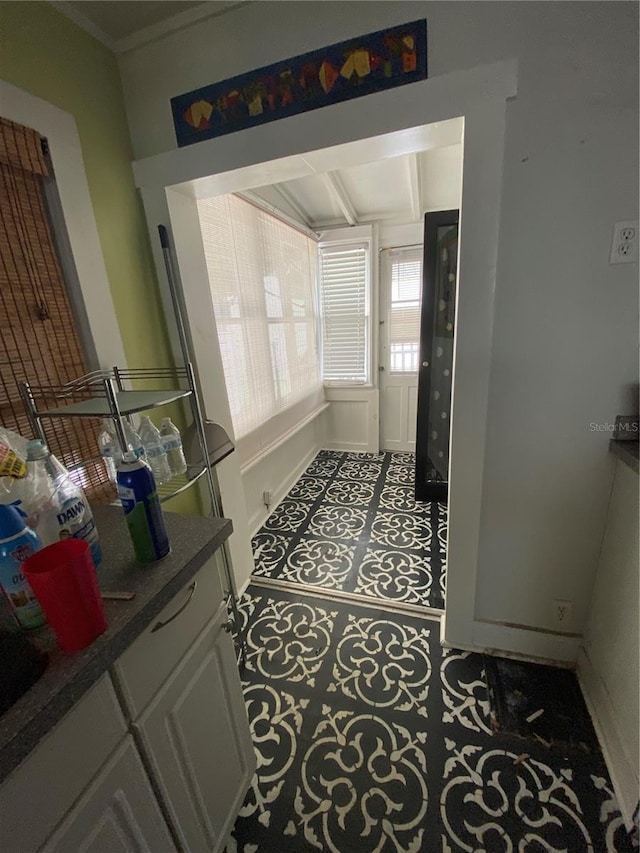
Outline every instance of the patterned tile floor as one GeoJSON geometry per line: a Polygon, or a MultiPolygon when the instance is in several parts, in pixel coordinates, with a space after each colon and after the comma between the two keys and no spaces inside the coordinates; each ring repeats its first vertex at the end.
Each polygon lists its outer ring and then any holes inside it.
{"type": "Polygon", "coordinates": [[[322,450],[252,540],[256,565],[254,576],[360,594],[371,598],[444,608],[447,511],[444,503],[417,503],[413,496],[415,457],[410,453],[355,454],[322,450]]]}
{"type": "Polygon", "coordinates": [[[243,674],[245,698],[252,730],[258,766],[227,849],[228,853],[422,853],[470,851],[493,853],[561,851],[568,853],[621,853],[631,851],[601,755],[567,755],[538,743],[491,732],[481,656],[440,649],[439,620],[392,614],[378,608],[251,586],[241,605],[247,624],[248,662],[243,674]]]}

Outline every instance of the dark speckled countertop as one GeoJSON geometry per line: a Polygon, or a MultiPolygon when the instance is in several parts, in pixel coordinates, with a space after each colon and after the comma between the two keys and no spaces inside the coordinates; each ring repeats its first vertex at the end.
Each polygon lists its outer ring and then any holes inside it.
{"type": "Polygon", "coordinates": [[[620,459],[624,462],[636,472],[639,472],[640,445],[638,441],[629,441],[612,439],[610,442],[610,450],[620,459]]]}
{"type": "Polygon", "coordinates": [[[122,510],[115,507],[97,507],[94,513],[99,532],[103,558],[97,572],[102,591],[124,591],[136,593],[131,601],[104,601],[105,611],[108,626],[107,631],[85,649],[73,655],[64,654],[56,645],[50,653],[50,664],[38,682],[0,717],[0,783],[16,767],[90,687],[105,673],[110,665],[122,654],[230,535],[233,529],[231,520],[184,516],[171,513],[164,513],[171,546],[171,554],[156,563],[143,566],[135,561],[122,510]]]}

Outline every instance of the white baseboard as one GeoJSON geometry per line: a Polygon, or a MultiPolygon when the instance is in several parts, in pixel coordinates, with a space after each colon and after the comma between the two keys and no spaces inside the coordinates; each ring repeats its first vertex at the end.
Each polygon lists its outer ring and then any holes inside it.
{"type": "Polygon", "coordinates": [[[371,452],[368,445],[365,443],[330,442],[324,442],[323,449],[354,453],[367,453],[371,452]]]}
{"type": "Polygon", "coordinates": [[[582,692],[599,740],[627,831],[631,831],[634,825],[633,816],[639,800],[639,785],[638,768],[633,766],[617,727],[615,709],[605,686],[592,664],[585,649],[581,646],[578,657],[577,673],[582,692]]]}
{"type": "Polygon", "coordinates": [[[249,526],[251,538],[260,528],[268,517],[285,497],[293,485],[300,477],[315,457],[320,449],[318,446],[314,446],[307,453],[295,468],[284,472],[284,477],[277,487],[272,489],[272,501],[269,507],[264,506],[261,510],[253,513],[249,519],[249,526]]]}
{"type": "Polygon", "coordinates": [[[492,622],[475,620],[472,625],[471,642],[458,643],[455,638],[446,634],[446,618],[443,636],[443,644],[447,646],[496,655],[552,664],[567,667],[573,667],[577,659],[578,650],[581,642],[581,637],[568,636],[544,631],[539,631],[523,626],[497,624],[492,622]]]}

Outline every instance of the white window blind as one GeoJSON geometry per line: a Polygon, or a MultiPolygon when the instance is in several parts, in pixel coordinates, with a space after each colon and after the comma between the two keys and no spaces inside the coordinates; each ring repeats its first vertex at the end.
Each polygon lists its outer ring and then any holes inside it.
{"type": "Polygon", "coordinates": [[[362,384],[369,382],[369,244],[353,244],[346,246],[322,246],[319,251],[320,285],[320,306],[322,326],[322,376],[325,381],[362,384]]]}
{"type": "Polygon", "coordinates": [[[392,251],[390,258],[390,290],[391,296],[389,328],[390,373],[413,373],[418,371],[422,282],[422,248],[412,248],[392,251]]]}
{"type": "Polygon", "coordinates": [[[271,418],[320,387],[315,327],[314,288],[317,263],[317,245],[314,240],[268,213],[232,194],[198,201],[199,215],[227,389],[236,440],[265,424],[271,418]]]}

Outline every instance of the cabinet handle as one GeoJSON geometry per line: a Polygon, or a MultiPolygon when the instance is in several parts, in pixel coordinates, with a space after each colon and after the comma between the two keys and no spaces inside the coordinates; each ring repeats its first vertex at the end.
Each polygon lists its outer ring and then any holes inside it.
{"type": "Polygon", "coordinates": [[[176,612],[172,614],[169,618],[163,621],[158,621],[151,630],[151,634],[166,626],[176,618],[184,611],[191,601],[196,589],[197,583],[194,579],[189,588],[189,592],[187,598],[184,603],[180,606],[176,612]]]}

